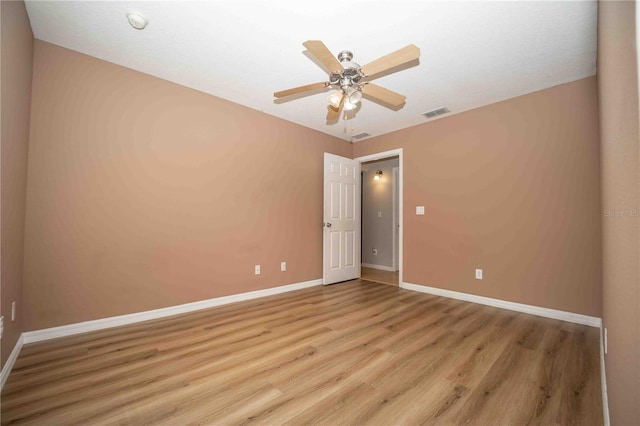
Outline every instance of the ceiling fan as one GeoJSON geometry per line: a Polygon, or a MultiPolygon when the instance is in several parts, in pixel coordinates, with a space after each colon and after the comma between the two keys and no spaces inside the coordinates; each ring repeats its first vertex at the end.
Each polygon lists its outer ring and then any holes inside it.
{"type": "Polygon", "coordinates": [[[405,101],[405,96],[369,82],[374,79],[398,70],[393,71],[394,68],[411,63],[420,57],[420,49],[414,45],[409,45],[362,66],[352,61],[353,55],[350,51],[341,51],[335,58],[322,41],[318,40],[309,40],[302,44],[309,52],[323,67],[329,73],[329,81],[310,84],[274,93],[274,97],[279,99],[306,92],[329,87],[335,89],[328,97],[329,103],[327,117],[327,124],[333,124],[338,122],[342,110],[348,111],[356,109],[363,95],[388,107],[393,109],[401,107],[405,101]]]}

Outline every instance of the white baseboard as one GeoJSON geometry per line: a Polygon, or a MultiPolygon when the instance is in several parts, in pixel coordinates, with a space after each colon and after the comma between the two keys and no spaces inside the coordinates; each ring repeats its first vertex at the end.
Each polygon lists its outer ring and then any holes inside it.
{"type": "Polygon", "coordinates": [[[361,266],[363,267],[380,270],[389,271],[394,272],[394,271],[393,267],[386,266],[382,265],[378,265],[365,263],[362,263],[361,266]]]}
{"type": "Polygon", "coordinates": [[[514,311],[555,319],[574,323],[596,327],[601,327],[602,322],[601,318],[547,308],[507,301],[465,293],[404,282],[399,286],[405,289],[471,302],[514,311]]]}
{"type": "Polygon", "coordinates": [[[151,320],[185,313],[232,303],[283,293],[315,286],[322,285],[322,279],[313,280],[243,293],[210,299],[179,305],[147,311],[94,320],[22,333],[23,343],[26,344],[98,330],[151,320]]]}
{"type": "Polygon", "coordinates": [[[16,343],[10,355],[2,369],[0,375],[0,391],[2,390],[5,384],[18,357],[24,343],[24,339],[22,333],[16,343]]]}
{"type": "Polygon", "coordinates": [[[604,330],[602,326],[600,329],[600,357],[601,379],[602,398],[603,412],[603,420],[604,426],[610,426],[610,422],[608,402],[607,384],[606,380],[605,363],[604,343],[603,334],[604,330]]]}

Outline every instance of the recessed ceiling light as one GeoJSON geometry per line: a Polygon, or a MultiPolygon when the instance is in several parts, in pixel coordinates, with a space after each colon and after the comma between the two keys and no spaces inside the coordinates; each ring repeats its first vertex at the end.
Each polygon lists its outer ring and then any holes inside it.
{"type": "Polygon", "coordinates": [[[136,29],[141,30],[145,28],[147,24],[147,22],[146,18],[139,13],[135,12],[127,12],[126,16],[131,26],[136,29]]]}

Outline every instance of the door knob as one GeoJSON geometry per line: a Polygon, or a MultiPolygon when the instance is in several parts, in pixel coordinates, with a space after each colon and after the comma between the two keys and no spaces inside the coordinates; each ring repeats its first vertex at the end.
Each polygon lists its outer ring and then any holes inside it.
{"type": "Polygon", "coordinates": [[[331,223],[327,223],[324,225],[328,228],[331,228],[332,224],[331,223]]]}

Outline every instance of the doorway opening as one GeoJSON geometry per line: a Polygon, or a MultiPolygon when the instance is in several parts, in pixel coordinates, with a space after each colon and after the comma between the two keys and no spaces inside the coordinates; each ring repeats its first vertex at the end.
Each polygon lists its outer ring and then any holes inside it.
{"type": "Polygon", "coordinates": [[[360,162],[362,171],[361,186],[361,279],[389,285],[399,286],[402,280],[402,150],[398,149],[355,159],[360,162]]]}

